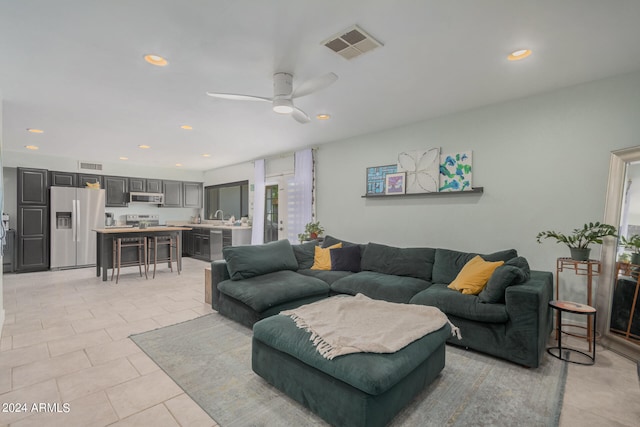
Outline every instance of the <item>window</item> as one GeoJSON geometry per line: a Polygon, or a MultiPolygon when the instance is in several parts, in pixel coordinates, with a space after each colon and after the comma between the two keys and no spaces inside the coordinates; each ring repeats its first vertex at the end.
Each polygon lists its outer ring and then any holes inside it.
{"type": "Polygon", "coordinates": [[[220,219],[220,214],[214,218],[215,213],[219,210],[223,212],[224,219],[229,219],[232,215],[237,219],[244,217],[248,217],[249,205],[248,200],[249,186],[248,181],[242,181],[210,186],[205,187],[205,219],[220,219]]]}

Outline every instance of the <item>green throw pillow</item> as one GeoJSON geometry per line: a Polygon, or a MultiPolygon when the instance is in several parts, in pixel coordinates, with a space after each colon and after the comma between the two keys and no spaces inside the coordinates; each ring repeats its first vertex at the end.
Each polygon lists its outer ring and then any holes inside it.
{"type": "Polygon", "coordinates": [[[477,255],[481,256],[483,260],[490,262],[502,261],[506,262],[511,259],[517,257],[517,252],[514,248],[485,255],[484,254],[470,253],[438,248],[435,252],[435,261],[433,265],[432,283],[450,284],[457,276],[466,264],[477,255]]]}
{"type": "Polygon", "coordinates": [[[292,245],[293,250],[298,264],[298,269],[310,269],[314,263],[314,259],[315,247],[319,244],[317,240],[313,240],[297,245],[292,245]]]}
{"type": "Polygon", "coordinates": [[[428,281],[431,281],[435,254],[435,249],[431,248],[401,248],[373,243],[369,243],[366,247],[362,256],[362,270],[371,271],[379,273],[391,275],[413,277],[428,281]]]}
{"type": "Polygon", "coordinates": [[[223,254],[229,273],[232,280],[240,280],[278,271],[285,270],[297,271],[298,264],[290,243],[288,240],[281,240],[261,245],[233,246],[224,247],[223,254]]]}
{"type": "Polygon", "coordinates": [[[496,269],[485,287],[478,296],[478,300],[483,303],[505,303],[505,294],[507,287],[528,281],[530,274],[530,269],[528,263],[524,257],[517,257],[508,261],[502,266],[496,269]]]}

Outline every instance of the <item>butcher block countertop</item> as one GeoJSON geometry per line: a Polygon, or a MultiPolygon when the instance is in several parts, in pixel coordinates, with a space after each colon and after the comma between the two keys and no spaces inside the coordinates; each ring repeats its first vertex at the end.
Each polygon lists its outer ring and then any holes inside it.
{"type": "Polygon", "coordinates": [[[191,227],[179,226],[161,226],[155,227],[151,226],[146,228],[128,227],[116,228],[108,227],[110,228],[94,229],[93,231],[100,233],[106,234],[137,233],[161,232],[168,231],[174,231],[191,230],[191,227]]]}

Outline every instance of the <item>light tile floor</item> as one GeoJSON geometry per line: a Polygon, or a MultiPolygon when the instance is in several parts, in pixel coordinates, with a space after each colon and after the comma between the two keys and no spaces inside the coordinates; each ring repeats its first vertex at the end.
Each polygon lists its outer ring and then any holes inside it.
{"type": "MultiPolygon", "coordinates": [[[[163,267],[153,279],[140,278],[135,268],[125,269],[119,283],[100,281],[93,268],[62,271],[4,275],[4,305],[6,318],[0,343],[0,425],[23,426],[217,426],[215,422],[194,402],[127,337],[131,334],[146,331],[191,319],[212,312],[210,306],[204,303],[204,268],[209,264],[185,257],[183,273],[179,276],[163,267]],[[18,412],[15,404],[26,404],[26,412],[18,412]],[[34,408],[33,403],[49,405],[34,408]]],[[[591,367],[570,364],[560,423],[561,427],[586,426],[638,426],[640,418],[640,387],[634,363],[610,351],[598,347],[597,364],[591,367]]]]}

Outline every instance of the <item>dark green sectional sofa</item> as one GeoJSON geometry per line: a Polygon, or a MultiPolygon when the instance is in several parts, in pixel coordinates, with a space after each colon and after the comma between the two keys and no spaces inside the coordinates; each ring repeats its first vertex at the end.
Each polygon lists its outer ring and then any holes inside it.
{"type": "MultiPolygon", "coordinates": [[[[398,248],[374,243],[358,244],[342,241],[344,247],[358,247],[361,255],[359,265],[351,271],[325,271],[311,270],[316,241],[294,246],[286,240],[263,245],[229,247],[224,250],[225,260],[212,262],[212,306],[216,311],[249,327],[261,319],[275,315],[282,311],[319,300],[335,294],[363,294],[369,297],[394,302],[435,306],[445,313],[453,324],[460,328],[462,341],[453,336],[448,338],[449,343],[466,347],[489,354],[529,367],[537,367],[542,360],[547,339],[552,329],[552,314],[547,303],[552,299],[553,279],[551,272],[530,271],[527,262],[512,249],[488,254],[479,254],[487,261],[506,261],[504,265],[495,271],[485,289],[478,295],[465,295],[447,287],[468,261],[478,254],[438,248],[398,248]]],[[[327,247],[340,241],[327,235],[322,246],[327,247]]]]}

